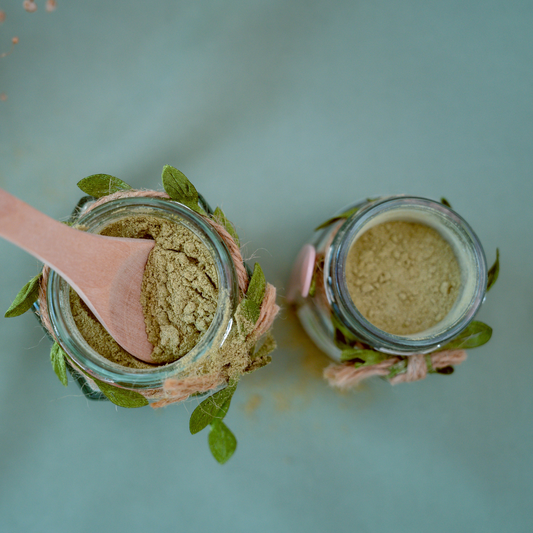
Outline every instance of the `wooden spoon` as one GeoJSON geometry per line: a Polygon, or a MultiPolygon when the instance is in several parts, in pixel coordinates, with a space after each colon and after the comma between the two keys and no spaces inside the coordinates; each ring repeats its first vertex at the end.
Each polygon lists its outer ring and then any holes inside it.
{"type": "Polygon", "coordinates": [[[143,312],[140,300],[142,279],[148,256],[154,245],[154,241],[143,239],[115,238],[92,234],[71,228],[51,218],[4,191],[0,188],[0,236],[28,252],[57,272],[79,295],[118,344],[134,356],[146,362],[153,362],[151,355],[153,348],[147,337],[143,312]]]}

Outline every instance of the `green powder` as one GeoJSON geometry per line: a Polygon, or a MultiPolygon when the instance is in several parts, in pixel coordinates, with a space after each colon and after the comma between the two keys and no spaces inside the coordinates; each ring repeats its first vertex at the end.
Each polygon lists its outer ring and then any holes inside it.
{"type": "MultiPolygon", "coordinates": [[[[130,216],[108,226],[100,233],[105,236],[155,239],[155,245],[148,259],[143,279],[141,299],[148,338],[154,347],[152,358],[156,363],[163,364],[173,362],[186,354],[195,346],[211,324],[217,307],[218,295],[218,278],[215,264],[209,251],[196,235],[182,225],[150,216],[130,216]]],[[[75,322],[81,334],[92,348],[111,361],[123,366],[135,368],[151,368],[155,366],[141,362],[119,346],[75,293],[71,290],[71,308],[75,322]]]]}

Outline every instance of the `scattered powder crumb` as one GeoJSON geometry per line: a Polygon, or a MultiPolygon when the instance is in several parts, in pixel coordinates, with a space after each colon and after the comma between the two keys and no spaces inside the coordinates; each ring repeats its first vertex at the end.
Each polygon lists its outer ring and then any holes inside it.
{"type": "Polygon", "coordinates": [[[423,331],[435,325],[444,318],[451,309],[458,295],[460,286],[460,270],[453,249],[435,230],[423,224],[400,221],[392,221],[375,226],[366,232],[351,246],[346,263],[346,277],[349,293],[355,305],[364,317],[377,327],[392,334],[407,335],[423,331]]]}
{"type": "Polygon", "coordinates": [[[254,413],[258,408],[260,405],[262,401],[262,397],[258,394],[253,394],[248,400],[244,406],[246,414],[250,415],[254,413]]]}
{"type": "MultiPolygon", "coordinates": [[[[154,345],[153,360],[161,364],[173,362],[188,353],[198,342],[213,320],[218,300],[218,278],[213,258],[203,243],[187,228],[179,224],[148,216],[130,216],[108,226],[100,233],[106,236],[154,239],[156,243],[148,259],[143,280],[141,302],[145,316],[146,329],[149,341],[154,345]]],[[[150,368],[154,366],[139,361],[124,350],[115,342],[74,292],[71,296],[71,306],[76,325],[91,347],[110,360],[123,366],[138,368],[150,368]]]]}

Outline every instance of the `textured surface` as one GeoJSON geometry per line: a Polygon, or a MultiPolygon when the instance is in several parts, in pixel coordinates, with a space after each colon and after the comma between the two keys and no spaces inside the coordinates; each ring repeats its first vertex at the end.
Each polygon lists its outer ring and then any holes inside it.
{"type": "MultiPolygon", "coordinates": [[[[422,382],[394,387],[380,381],[367,384],[358,393],[342,395],[328,388],[318,374],[324,363],[287,310],[275,326],[280,347],[270,366],[249,376],[238,388],[225,421],[240,441],[235,456],[222,467],[210,456],[206,434],[189,435],[188,418],[195,402],[154,413],[150,408],[128,410],[86,401],[72,382],[65,390],[54,374],[49,361],[50,344],[32,316],[0,320],[0,532],[186,530],[232,532],[528,532],[532,530],[533,358],[532,201],[533,107],[532,6],[530,1],[280,1],[130,2],[58,2],[57,12],[46,14],[42,0],[36,13],[25,13],[19,0],[4,0],[7,19],[0,27],[0,51],[7,50],[13,34],[20,38],[13,54],[0,60],[0,129],[0,186],[50,215],[65,220],[80,195],[74,183],[89,174],[110,173],[137,187],[158,188],[164,163],[180,168],[213,205],[219,204],[238,229],[248,257],[258,257],[267,277],[284,293],[292,262],[313,228],[347,203],[378,194],[403,193],[446,199],[477,231],[491,265],[497,245],[501,251],[502,274],[478,317],[495,328],[490,344],[473,351],[453,376],[431,376],[422,382]]],[[[0,242],[0,307],[6,310],[15,294],[37,272],[37,261],[5,242],[0,242]]]]}

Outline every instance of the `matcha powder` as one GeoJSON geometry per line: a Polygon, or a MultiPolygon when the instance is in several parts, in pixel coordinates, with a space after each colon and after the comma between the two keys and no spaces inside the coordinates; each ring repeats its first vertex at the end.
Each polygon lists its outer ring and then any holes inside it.
{"type": "Polygon", "coordinates": [[[356,307],[364,317],[377,327],[392,334],[407,335],[423,331],[435,325],[447,315],[458,296],[461,282],[460,269],[451,246],[433,229],[423,224],[400,221],[393,221],[374,226],[362,235],[353,245],[348,254],[346,265],[346,277],[349,293],[356,307]]]}
{"type": "MultiPolygon", "coordinates": [[[[196,235],[182,225],[150,216],[134,216],[125,218],[106,227],[101,233],[105,236],[155,239],[155,245],[148,259],[143,278],[141,301],[144,313],[148,339],[154,346],[152,357],[157,364],[170,363],[185,355],[195,346],[211,324],[217,307],[218,293],[218,279],[215,264],[209,251],[196,235]]],[[[76,294],[71,290],[71,309],[77,327],[90,346],[103,356],[120,365],[135,368],[150,368],[154,366],[138,360],[120,347],[112,338],[76,294]]]]}

